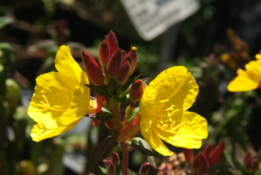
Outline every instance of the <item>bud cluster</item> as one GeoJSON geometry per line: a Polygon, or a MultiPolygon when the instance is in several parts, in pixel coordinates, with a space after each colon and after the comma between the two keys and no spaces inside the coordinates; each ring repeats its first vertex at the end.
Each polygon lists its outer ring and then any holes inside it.
{"type": "MultiPolygon", "coordinates": [[[[135,135],[139,130],[139,124],[140,118],[139,116],[135,117],[133,121],[127,124],[126,124],[130,116],[133,116],[134,113],[135,103],[140,100],[146,85],[144,81],[135,77],[134,79],[130,79],[130,77],[135,71],[137,63],[138,56],[136,47],[132,46],[130,50],[127,52],[118,47],[118,41],[114,32],[110,31],[105,37],[101,43],[99,49],[99,57],[98,62],[86,51],[82,51],[82,58],[85,69],[88,76],[92,84],[87,86],[96,93],[96,98],[97,104],[96,113],[100,113],[104,103],[104,107],[108,109],[115,118],[111,120],[106,120],[105,125],[110,129],[117,133],[121,133],[123,134],[119,137],[121,141],[124,141],[135,135]],[[130,99],[130,105],[126,106],[124,121],[122,122],[118,112],[114,110],[116,104],[114,100],[116,99],[118,100],[122,98],[130,99]],[[129,96],[127,95],[129,91],[129,96]]],[[[95,126],[99,125],[99,121],[95,117],[93,123],[95,126]]]]}
{"type": "Polygon", "coordinates": [[[133,74],[136,68],[137,60],[137,47],[131,47],[131,49],[126,55],[126,52],[118,47],[118,41],[114,32],[110,31],[108,35],[106,35],[104,41],[100,44],[99,51],[99,64],[95,61],[91,55],[87,51],[82,51],[82,57],[85,68],[89,78],[94,85],[99,86],[103,85],[108,83],[104,81],[106,76],[107,77],[112,80],[116,80],[117,84],[123,85],[128,81],[129,76],[133,74]],[[100,63],[102,69],[99,67],[100,63]]]}
{"type": "Polygon", "coordinates": [[[109,175],[113,175],[117,174],[117,171],[119,171],[118,167],[120,164],[120,159],[118,153],[112,152],[111,157],[107,157],[106,159],[103,159],[103,161],[107,168],[107,174],[109,175]]]}
{"type": "Polygon", "coordinates": [[[224,141],[222,141],[213,149],[212,145],[210,145],[206,146],[204,150],[196,155],[194,159],[194,156],[193,151],[190,149],[184,149],[183,151],[187,162],[188,162],[193,165],[192,166],[193,174],[196,175],[200,175],[204,173],[207,173],[213,165],[216,165],[219,161],[223,153],[224,149],[224,141]]]}

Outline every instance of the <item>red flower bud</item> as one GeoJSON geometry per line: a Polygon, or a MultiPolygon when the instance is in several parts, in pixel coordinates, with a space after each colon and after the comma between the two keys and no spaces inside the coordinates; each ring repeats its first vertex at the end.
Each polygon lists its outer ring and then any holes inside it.
{"type": "Polygon", "coordinates": [[[213,148],[212,145],[209,145],[204,148],[203,153],[208,160],[209,160],[210,156],[211,153],[213,148]]]}
{"type": "Polygon", "coordinates": [[[217,145],[213,151],[210,156],[212,165],[213,165],[217,164],[221,157],[223,153],[224,149],[224,141],[221,142],[217,145]]]}
{"type": "Polygon", "coordinates": [[[117,49],[112,56],[109,62],[107,67],[107,71],[108,75],[113,76],[117,74],[119,70],[122,60],[122,56],[121,51],[120,49],[117,49]]]}
{"type": "Polygon", "coordinates": [[[258,171],[259,169],[259,160],[258,162],[257,158],[253,158],[251,168],[253,171],[258,171]]]}
{"type": "Polygon", "coordinates": [[[106,67],[107,63],[108,64],[110,56],[109,55],[109,48],[106,40],[105,40],[100,44],[99,51],[99,61],[100,65],[103,65],[101,66],[106,67]]]}
{"type": "Polygon", "coordinates": [[[244,163],[243,161],[245,168],[246,166],[246,165],[249,160],[250,158],[251,160],[251,155],[248,151],[245,155],[244,159],[244,163]]]}
{"type": "Polygon", "coordinates": [[[88,52],[84,51],[82,51],[82,58],[84,66],[88,76],[93,84],[99,86],[103,84],[104,78],[102,71],[98,64],[92,57],[88,52]]]}
{"type": "Polygon", "coordinates": [[[123,59],[126,55],[126,51],[125,50],[121,50],[122,57],[123,59]]]}
{"type": "Polygon", "coordinates": [[[137,48],[133,46],[129,52],[128,51],[128,55],[132,60],[132,66],[131,64],[132,67],[131,74],[133,74],[136,68],[137,62],[137,48]]]}
{"type": "Polygon", "coordinates": [[[183,148],[183,151],[187,162],[189,162],[191,164],[193,162],[194,156],[193,151],[194,150],[190,149],[183,148]]]}
{"type": "Polygon", "coordinates": [[[195,158],[192,166],[193,168],[194,174],[201,174],[205,173],[209,170],[210,166],[208,161],[204,155],[205,154],[199,153],[195,158]]]}
{"type": "Polygon", "coordinates": [[[139,101],[142,96],[144,90],[146,86],[145,82],[139,79],[137,80],[135,80],[132,85],[130,89],[129,95],[130,93],[130,99],[134,102],[139,101]]]}
{"type": "Polygon", "coordinates": [[[98,120],[94,118],[93,119],[93,123],[92,121],[93,126],[98,126],[100,124],[100,120],[98,120]]]}
{"type": "Polygon", "coordinates": [[[120,68],[117,76],[117,82],[120,84],[125,84],[127,81],[129,77],[130,73],[131,66],[129,62],[127,60],[125,63],[124,61],[120,68]]]}
{"type": "Polygon", "coordinates": [[[126,140],[131,138],[135,136],[140,130],[140,124],[139,126],[140,120],[140,113],[138,113],[129,123],[124,126],[120,133],[118,137],[118,141],[126,141],[126,140]]]}
{"type": "Polygon", "coordinates": [[[112,165],[113,164],[110,157],[106,157],[108,158],[103,159],[103,163],[104,163],[108,166],[112,165]]]}
{"type": "Polygon", "coordinates": [[[111,157],[112,162],[115,166],[116,165],[120,164],[120,159],[118,153],[112,152],[111,157]]]}
{"type": "Polygon", "coordinates": [[[104,98],[105,97],[96,93],[96,98],[97,104],[96,113],[102,112],[101,111],[101,109],[103,105],[104,98]]]}
{"type": "Polygon", "coordinates": [[[112,163],[108,168],[108,175],[115,175],[116,171],[116,169],[114,165],[112,163]]]}
{"type": "Polygon", "coordinates": [[[147,175],[148,174],[150,165],[149,162],[144,162],[141,166],[139,172],[140,175],[147,175]]]}
{"type": "Polygon", "coordinates": [[[253,160],[251,156],[250,158],[246,160],[245,164],[245,168],[248,170],[252,169],[252,164],[253,160]]]}
{"type": "Polygon", "coordinates": [[[114,52],[118,49],[118,43],[115,33],[112,31],[109,32],[109,33],[105,38],[107,41],[109,49],[110,56],[112,56],[114,52]]]}

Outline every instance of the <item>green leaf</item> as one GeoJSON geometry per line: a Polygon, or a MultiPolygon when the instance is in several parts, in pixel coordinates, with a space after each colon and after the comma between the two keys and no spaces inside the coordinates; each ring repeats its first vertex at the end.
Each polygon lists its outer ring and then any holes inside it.
{"type": "Polygon", "coordinates": [[[101,113],[96,113],[96,115],[95,119],[105,121],[113,118],[114,116],[109,112],[99,112],[101,113]]]}
{"type": "Polygon", "coordinates": [[[13,22],[12,18],[8,17],[0,17],[0,29],[9,24],[13,22]]]}
{"type": "Polygon", "coordinates": [[[128,170],[127,169],[128,175],[136,175],[138,174],[133,171],[129,169],[128,170]]]}
{"type": "Polygon", "coordinates": [[[229,168],[229,171],[234,175],[242,175],[242,171],[241,173],[240,171],[235,169],[229,168]]]}
{"type": "Polygon", "coordinates": [[[108,174],[108,170],[105,168],[101,166],[99,166],[99,168],[103,174],[108,174]]]}
{"type": "Polygon", "coordinates": [[[137,149],[146,156],[147,156],[147,158],[152,167],[157,168],[155,156],[154,158],[154,151],[152,149],[145,140],[139,137],[134,137],[131,141],[131,146],[135,147],[137,149]]]}
{"type": "Polygon", "coordinates": [[[110,151],[111,153],[112,148],[117,145],[117,137],[111,136],[106,137],[102,142],[101,142],[97,151],[96,152],[95,161],[98,163],[107,156],[110,151]]]}
{"type": "Polygon", "coordinates": [[[87,83],[86,86],[87,86],[93,91],[96,93],[97,93],[105,97],[110,97],[109,90],[108,92],[107,86],[103,85],[104,86],[97,86],[90,84],[88,85],[87,83]]]}
{"type": "Polygon", "coordinates": [[[235,169],[236,168],[234,162],[233,161],[230,153],[226,151],[224,151],[224,154],[227,161],[231,167],[235,169]]]}
{"type": "Polygon", "coordinates": [[[127,103],[128,99],[126,96],[124,96],[120,98],[114,98],[116,101],[122,104],[123,104],[127,103]]]}

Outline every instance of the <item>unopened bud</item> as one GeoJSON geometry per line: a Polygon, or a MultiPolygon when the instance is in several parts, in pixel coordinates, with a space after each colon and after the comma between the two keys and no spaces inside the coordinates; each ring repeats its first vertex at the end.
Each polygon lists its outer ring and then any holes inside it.
{"type": "Polygon", "coordinates": [[[108,44],[110,56],[112,56],[114,52],[118,49],[118,43],[115,33],[112,31],[110,31],[108,35],[107,34],[106,39],[108,44]]]}
{"type": "Polygon", "coordinates": [[[135,108],[130,105],[128,105],[125,109],[125,114],[127,117],[127,119],[134,114],[135,110],[135,108]]]}
{"type": "Polygon", "coordinates": [[[183,151],[187,162],[189,162],[191,164],[193,162],[194,156],[193,151],[194,150],[190,149],[183,148],[183,151]]]}
{"type": "Polygon", "coordinates": [[[103,163],[109,167],[109,166],[113,164],[110,157],[106,157],[108,158],[103,159],[103,163]]]}
{"type": "Polygon", "coordinates": [[[131,66],[129,62],[127,60],[125,63],[124,61],[120,68],[117,76],[117,82],[120,84],[125,84],[127,81],[129,77],[130,73],[131,66]]]}
{"type": "Polygon", "coordinates": [[[101,66],[102,64],[102,67],[106,67],[107,63],[108,64],[110,56],[109,55],[109,48],[106,40],[105,40],[100,44],[99,53],[99,62],[101,66]]]}
{"type": "Polygon", "coordinates": [[[15,109],[18,105],[19,107],[21,96],[20,88],[17,82],[13,79],[7,79],[6,82],[6,96],[9,103],[12,109],[15,109]]]}
{"type": "Polygon", "coordinates": [[[205,154],[199,153],[195,158],[192,166],[193,168],[194,174],[201,174],[205,173],[209,170],[210,166],[208,161],[204,155],[205,154]]]}
{"type": "Polygon", "coordinates": [[[116,165],[120,164],[120,159],[118,153],[114,152],[112,152],[111,157],[112,162],[115,166],[116,165]]]}
{"type": "Polygon", "coordinates": [[[251,164],[251,169],[254,171],[258,171],[259,169],[259,160],[258,162],[257,158],[253,158],[252,165],[251,164]]]}
{"type": "Polygon", "coordinates": [[[22,160],[20,163],[21,170],[21,174],[24,175],[33,175],[37,172],[35,172],[35,167],[33,163],[31,161],[27,160],[22,160]]]}
{"type": "Polygon", "coordinates": [[[246,160],[245,164],[245,168],[248,170],[252,169],[252,164],[253,160],[251,156],[250,158],[246,160]]]}
{"type": "Polygon", "coordinates": [[[94,118],[93,119],[93,123],[92,121],[93,126],[98,126],[100,124],[100,120],[98,120],[94,118]]]}
{"type": "Polygon", "coordinates": [[[150,165],[149,162],[144,162],[141,166],[139,172],[140,175],[147,175],[148,174],[150,165]]]}
{"type": "Polygon", "coordinates": [[[122,61],[122,57],[121,50],[119,49],[117,49],[112,56],[109,62],[107,67],[107,71],[108,75],[113,76],[115,76],[118,72],[122,61]]]}
{"type": "Polygon", "coordinates": [[[114,165],[112,163],[108,168],[108,175],[115,175],[116,171],[116,169],[114,165]]]}
{"type": "Polygon", "coordinates": [[[205,147],[202,153],[203,153],[208,160],[210,159],[210,155],[211,153],[213,148],[212,145],[209,145],[205,147]]]}
{"type": "Polygon", "coordinates": [[[132,60],[132,66],[131,64],[132,67],[131,74],[133,74],[136,68],[137,62],[137,58],[138,60],[137,55],[137,48],[133,46],[129,52],[128,51],[128,55],[132,60]]]}
{"type": "Polygon", "coordinates": [[[251,155],[248,151],[245,155],[244,160],[244,165],[246,168],[246,165],[249,159],[251,159],[251,155]]]}
{"type": "Polygon", "coordinates": [[[130,89],[130,93],[129,91],[131,102],[132,100],[134,102],[139,101],[142,96],[144,90],[146,86],[145,82],[139,79],[137,80],[135,80],[132,85],[130,89]]]}
{"type": "Polygon", "coordinates": [[[101,111],[105,97],[104,99],[104,96],[100,95],[101,94],[96,93],[96,98],[97,104],[96,113],[102,112],[101,111]]]}
{"type": "Polygon", "coordinates": [[[88,52],[84,51],[82,51],[82,58],[84,66],[88,76],[93,84],[99,86],[103,84],[104,78],[102,71],[98,64],[92,57],[88,52]]]}
{"type": "Polygon", "coordinates": [[[217,164],[221,157],[223,153],[224,149],[224,141],[221,142],[217,145],[213,151],[210,156],[211,157],[211,161],[212,165],[213,165],[217,164]]]}

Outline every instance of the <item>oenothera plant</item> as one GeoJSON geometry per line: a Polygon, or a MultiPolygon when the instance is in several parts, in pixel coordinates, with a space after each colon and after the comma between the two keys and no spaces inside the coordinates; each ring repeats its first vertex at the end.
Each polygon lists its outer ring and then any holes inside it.
{"type": "MultiPolygon", "coordinates": [[[[86,113],[91,113],[95,112],[96,116],[93,120],[93,124],[98,126],[100,121],[104,122],[108,129],[113,131],[117,138],[118,143],[121,145],[122,153],[121,170],[123,175],[127,175],[128,161],[128,151],[129,143],[134,136],[140,131],[147,142],[152,148],[162,155],[167,156],[173,154],[162,141],[164,141],[177,147],[182,147],[190,149],[201,147],[202,139],[206,138],[208,134],[207,129],[207,121],[201,116],[196,113],[187,111],[191,107],[195,100],[199,90],[198,86],[195,80],[185,67],[181,66],[172,67],[167,69],[162,72],[146,86],[145,81],[139,78],[140,76],[129,78],[135,71],[138,56],[136,47],[132,47],[128,53],[118,47],[118,42],[114,33],[111,30],[100,45],[99,54],[99,65],[88,52],[82,50],[82,60],[85,68],[84,72],[75,61],[71,55],[69,47],[65,46],[61,46],[58,51],[55,60],[55,66],[58,72],[52,72],[41,75],[36,79],[36,83],[35,92],[32,98],[28,111],[29,116],[38,123],[33,126],[31,136],[33,140],[38,142],[45,139],[59,135],[73,128],[86,113]],[[96,101],[90,100],[90,91],[93,91],[96,96],[96,101]],[[119,108],[125,106],[124,114],[119,108]],[[140,106],[136,107],[137,102],[140,106]]],[[[115,168],[113,165],[109,167],[108,173],[113,174],[115,168]]],[[[144,174],[148,171],[141,170],[144,174]]]]}

